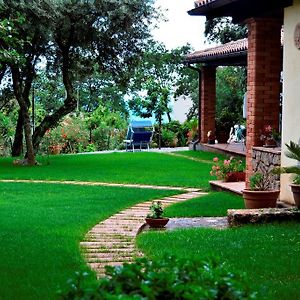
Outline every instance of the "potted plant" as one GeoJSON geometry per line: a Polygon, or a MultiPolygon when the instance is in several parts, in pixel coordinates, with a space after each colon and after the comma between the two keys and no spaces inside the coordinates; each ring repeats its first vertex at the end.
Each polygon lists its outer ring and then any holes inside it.
{"type": "Polygon", "coordinates": [[[259,172],[255,172],[250,178],[250,189],[245,189],[242,191],[245,204],[245,207],[249,209],[266,208],[272,208],[276,207],[276,203],[280,192],[279,190],[272,189],[271,182],[269,174],[264,174],[259,172]]]}
{"type": "Polygon", "coordinates": [[[280,139],[280,135],[275,129],[270,126],[272,125],[265,125],[262,131],[260,136],[260,140],[263,142],[263,146],[272,148],[273,147],[277,147],[278,142],[280,139]]]}
{"type": "Polygon", "coordinates": [[[164,217],[163,216],[164,211],[162,207],[162,203],[159,201],[153,201],[150,207],[150,209],[151,213],[148,214],[145,220],[146,220],[146,222],[150,227],[151,228],[161,228],[165,226],[168,223],[169,219],[164,217]]]}
{"type": "Polygon", "coordinates": [[[219,180],[222,180],[226,182],[230,182],[245,181],[245,165],[243,161],[239,159],[232,157],[223,161],[220,161],[216,156],[213,160],[214,163],[210,172],[211,177],[212,176],[216,176],[219,180]]]}
{"type": "Polygon", "coordinates": [[[274,173],[289,173],[294,174],[293,181],[294,182],[290,185],[293,193],[294,200],[297,207],[300,208],[300,145],[297,144],[290,140],[290,144],[285,144],[288,150],[284,154],[289,158],[296,160],[298,163],[297,165],[289,167],[284,167],[275,169],[274,173]]]}

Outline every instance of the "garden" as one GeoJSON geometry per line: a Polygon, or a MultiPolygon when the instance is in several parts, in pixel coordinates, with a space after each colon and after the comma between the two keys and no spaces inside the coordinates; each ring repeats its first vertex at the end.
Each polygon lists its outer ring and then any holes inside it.
{"type": "MultiPolygon", "coordinates": [[[[209,217],[226,216],[227,208],[244,208],[243,197],[221,192],[209,192],[208,184],[215,154],[204,152],[196,152],[184,151],[178,156],[151,152],[72,155],[60,155],[50,156],[39,166],[34,167],[13,165],[11,158],[1,158],[1,187],[0,206],[1,237],[0,260],[1,275],[0,299],[54,299],[58,297],[75,297],[68,289],[67,280],[76,278],[75,272],[91,274],[85,279],[82,289],[90,292],[98,284],[83,257],[80,242],[88,230],[101,221],[123,209],[145,201],[178,194],[178,191],[115,186],[91,186],[88,182],[145,184],[163,186],[193,187],[208,191],[207,195],[169,206],[164,213],[169,217],[209,217]],[[85,182],[85,185],[64,184],[62,181],[85,182]],[[63,296],[56,294],[59,290],[63,292],[63,296]],[[136,173],[130,170],[141,170],[136,173]]],[[[222,282],[226,280],[226,286],[234,286],[232,299],[242,299],[238,291],[243,292],[244,298],[271,299],[299,299],[298,287],[300,279],[298,255],[300,251],[299,223],[284,223],[269,225],[256,225],[227,229],[196,228],[157,232],[150,231],[140,234],[137,239],[137,247],[144,253],[147,260],[160,261],[171,256],[176,256],[164,263],[174,269],[174,261],[178,266],[182,264],[181,258],[188,261],[199,260],[199,270],[203,269],[203,261],[210,262],[211,277],[220,282],[217,291],[221,290],[222,282]],[[228,274],[235,274],[232,279],[228,279],[228,274]]],[[[122,284],[122,276],[119,272],[118,285],[122,284]]],[[[194,282],[195,278],[191,273],[189,281],[194,282]]],[[[157,288],[161,285],[155,280],[157,288]]],[[[189,269],[189,265],[181,267],[189,269]]],[[[226,157],[218,156],[220,160],[226,157]]]]}

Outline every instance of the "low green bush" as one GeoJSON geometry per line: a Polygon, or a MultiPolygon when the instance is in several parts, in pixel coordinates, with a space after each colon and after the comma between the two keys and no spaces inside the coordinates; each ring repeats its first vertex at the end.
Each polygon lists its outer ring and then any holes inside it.
{"type": "Polygon", "coordinates": [[[69,281],[67,291],[59,293],[62,299],[168,299],[255,299],[255,294],[250,292],[245,283],[244,278],[228,271],[224,266],[213,261],[203,261],[197,260],[179,259],[172,256],[167,256],[162,259],[151,261],[144,258],[136,259],[135,263],[131,264],[125,264],[119,267],[106,267],[106,276],[92,286],[86,285],[85,278],[86,273],[77,273],[75,279],[69,281]]]}

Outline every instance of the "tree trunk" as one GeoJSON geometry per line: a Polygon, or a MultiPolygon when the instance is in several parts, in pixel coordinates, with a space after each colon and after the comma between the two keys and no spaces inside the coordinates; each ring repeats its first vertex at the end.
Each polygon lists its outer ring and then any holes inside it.
{"type": "Polygon", "coordinates": [[[77,105],[77,100],[74,92],[73,83],[70,77],[70,73],[69,52],[69,48],[64,46],[59,42],[62,52],[62,71],[63,81],[66,91],[66,98],[63,105],[55,112],[51,115],[46,116],[40,124],[41,125],[37,126],[33,135],[33,145],[36,153],[38,149],[41,141],[43,137],[47,130],[56,126],[62,117],[66,116],[70,112],[74,111],[77,105]]]}
{"type": "Polygon", "coordinates": [[[161,132],[162,122],[162,118],[160,114],[159,116],[159,136],[158,141],[159,145],[158,143],[159,149],[161,149],[161,132]]]}
{"type": "Polygon", "coordinates": [[[26,151],[26,156],[28,164],[29,165],[35,165],[36,163],[34,150],[33,146],[31,130],[30,119],[29,111],[28,110],[26,105],[24,109],[22,106],[22,112],[24,120],[24,130],[26,145],[27,153],[26,151]]]}
{"type": "Polygon", "coordinates": [[[11,66],[14,93],[20,107],[20,112],[23,118],[24,132],[27,152],[26,155],[28,165],[36,165],[35,154],[33,148],[31,130],[30,122],[29,107],[29,99],[26,99],[23,94],[29,95],[30,88],[32,80],[30,82],[31,76],[28,76],[24,90],[24,92],[22,88],[22,80],[21,75],[19,69],[15,66],[11,66]]]}
{"type": "Polygon", "coordinates": [[[14,140],[12,148],[12,156],[15,157],[21,156],[23,153],[23,129],[24,125],[23,118],[21,110],[19,110],[17,123],[15,133],[14,140]]]}

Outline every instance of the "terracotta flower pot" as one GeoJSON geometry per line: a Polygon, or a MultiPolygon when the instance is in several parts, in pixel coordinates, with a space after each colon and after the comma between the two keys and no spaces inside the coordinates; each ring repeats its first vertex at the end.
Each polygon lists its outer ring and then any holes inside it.
{"type": "Polygon", "coordinates": [[[276,203],[280,192],[279,190],[263,191],[255,191],[247,189],[246,189],[242,191],[244,200],[245,206],[248,209],[269,208],[274,208],[276,207],[276,203]]]}
{"type": "Polygon", "coordinates": [[[245,172],[230,172],[228,173],[227,173],[224,179],[225,182],[234,182],[245,181],[245,172]]]}
{"type": "Polygon", "coordinates": [[[170,218],[156,218],[158,219],[152,218],[146,218],[145,220],[147,224],[148,224],[150,228],[162,228],[168,223],[169,219],[170,218]]]}
{"type": "Polygon", "coordinates": [[[296,205],[300,210],[300,185],[294,184],[289,185],[291,186],[291,191],[292,189],[294,200],[296,205]]]}

